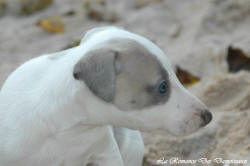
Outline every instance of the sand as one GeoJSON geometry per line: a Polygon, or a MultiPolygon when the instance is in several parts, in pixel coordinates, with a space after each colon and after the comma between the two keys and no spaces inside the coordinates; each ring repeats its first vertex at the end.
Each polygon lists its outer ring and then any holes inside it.
{"type": "MultiPolygon", "coordinates": [[[[250,0],[242,0],[238,1],[232,0],[189,0],[185,1],[181,0],[138,0],[137,3],[133,0],[106,0],[105,10],[100,12],[110,12],[116,14],[117,22],[110,22],[111,20],[105,17],[102,21],[89,19],[86,15],[87,10],[82,7],[83,0],[56,0],[47,8],[30,15],[20,15],[19,9],[14,6],[19,4],[14,1],[9,0],[11,5],[7,9],[5,13],[0,19],[0,87],[11,72],[18,66],[30,58],[38,56],[42,54],[55,52],[64,49],[76,41],[80,39],[87,30],[93,27],[108,25],[112,25],[121,26],[131,31],[147,37],[156,43],[166,53],[174,68],[178,65],[195,75],[201,78],[200,82],[189,88],[190,91],[196,95],[210,107],[214,115],[213,121],[207,127],[188,137],[184,138],[172,138],[162,135],[154,135],[147,133],[143,133],[146,146],[145,158],[145,162],[144,166],[152,166],[155,161],[163,157],[167,159],[174,157],[178,157],[181,159],[198,159],[204,157],[212,160],[220,157],[224,159],[244,159],[248,160],[247,165],[250,165],[250,73],[246,71],[242,71],[235,73],[229,73],[226,61],[227,50],[229,46],[237,47],[244,51],[249,57],[250,53],[250,38],[249,34],[250,20],[250,0]],[[46,32],[41,28],[35,25],[40,19],[48,16],[60,16],[65,24],[65,32],[60,34],[53,34],[46,32]],[[73,15],[66,14],[73,11],[73,15]]],[[[199,164],[180,164],[178,165],[200,165],[199,164]]],[[[210,165],[217,165],[213,161],[210,165]]]]}

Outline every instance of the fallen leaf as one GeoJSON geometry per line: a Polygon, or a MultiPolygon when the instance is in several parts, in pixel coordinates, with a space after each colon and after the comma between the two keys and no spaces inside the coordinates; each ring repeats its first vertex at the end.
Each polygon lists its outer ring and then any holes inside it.
{"type": "Polygon", "coordinates": [[[176,68],[176,73],[177,77],[182,84],[186,87],[188,87],[198,82],[199,80],[200,82],[200,78],[197,77],[193,75],[187,71],[182,69],[178,66],[176,68]]]}
{"type": "Polygon", "coordinates": [[[246,55],[242,50],[237,48],[234,48],[231,46],[228,47],[227,58],[228,68],[229,72],[231,72],[233,73],[237,72],[241,70],[249,70],[250,72],[250,58],[246,56],[246,55]]]}
{"type": "Polygon", "coordinates": [[[61,18],[62,17],[57,16],[53,16],[51,17],[47,17],[40,20],[37,24],[39,26],[44,29],[44,30],[48,32],[57,34],[60,33],[64,32],[64,24],[61,18]]]}

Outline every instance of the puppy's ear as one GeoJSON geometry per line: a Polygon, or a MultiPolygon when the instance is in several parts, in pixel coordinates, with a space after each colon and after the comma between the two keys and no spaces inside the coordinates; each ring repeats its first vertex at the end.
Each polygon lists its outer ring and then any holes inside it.
{"type": "Polygon", "coordinates": [[[94,94],[102,99],[107,102],[111,102],[113,100],[115,93],[115,85],[116,75],[119,73],[120,69],[119,53],[109,48],[100,48],[95,50],[94,50],[87,53],[74,67],[73,75],[76,80],[81,80],[82,82],[83,80],[86,85],[94,94]]]}

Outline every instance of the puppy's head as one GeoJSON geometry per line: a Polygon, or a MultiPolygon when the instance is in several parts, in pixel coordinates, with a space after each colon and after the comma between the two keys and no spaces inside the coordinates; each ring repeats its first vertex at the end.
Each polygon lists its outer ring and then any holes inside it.
{"type": "Polygon", "coordinates": [[[101,42],[87,52],[77,63],[74,67],[73,77],[78,81],[82,81],[87,87],[96,100],[103,104],[102,111],[97,111],[105,117],[109,116],[107,123],[114,125],[147,131],[166,131],[176,135],[184,135],[189,134],[208,124],[212,120],[212,115],[207,109],[205,105],[187,91],[183,87],[179,82],[167,61],[165,55],[156,55],[161,53],[154,50],[156,49],[161,50],[151,42],[143,43],[138,38],[115,37],[101,42]],[[112,105],[116,109],[105,110],[108,109],[105,105],[112,105]],[[148,44],[154,46],[149,48],[148,44]]]}

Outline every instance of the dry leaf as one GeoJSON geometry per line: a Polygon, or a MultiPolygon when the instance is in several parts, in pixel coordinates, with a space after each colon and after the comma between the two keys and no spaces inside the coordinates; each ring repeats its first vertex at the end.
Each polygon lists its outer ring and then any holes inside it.
{"type": "Polygon", "coordinates": [[[47,17],[40,20],[37,24],[39,26],[45,30],[46,31],[51,33],[55,33],[55,34],[64,32],[64,24],[61,18],[62,17],[57,16],[53,16],[51,17],[47,17]]]}
{"type": "Polygon", "coordinates": [[[249,70],[250,72],[250,58],[246,56],[244,52],[241,50],[237,48],[233,48],[232,46],[229,46],[227,54],[227,60],[229,73],[230,72],[234,73],[237,72],[241,70],[249,70]]]}
{"type": "Polygon", "coordinates": [[[199,80],[200,82],[200,78],[197,77],[192,75],[192,74],[187,71],[182,69],[178,66],[177,65],[176,74],[180,82],[186,87],[190,86],[198,82],[199,80]]]}

